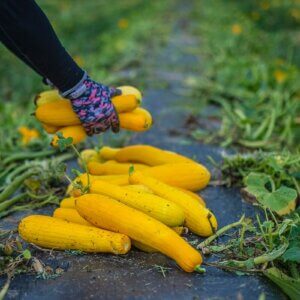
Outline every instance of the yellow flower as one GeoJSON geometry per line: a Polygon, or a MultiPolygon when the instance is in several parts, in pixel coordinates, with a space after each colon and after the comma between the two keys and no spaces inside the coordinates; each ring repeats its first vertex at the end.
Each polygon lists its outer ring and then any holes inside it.
{"type": "Polygon", "coordinates": [[[83,67],[84,63],[84,61],[82,57],[78,55],[75,55],[73,58],[76,63],[81,67],[83,67]]]}
{"type": "Polygon", "coordinates": [[[25,126],[22,126],[18,128],[18,131],[21,135],[22,139],[22,143],[23,145],[27,145],[30,141],[34,139],[39,138],[40,134],[39,133],[36,129],[31,129],[25,126]]]}
{"type": "Polygon", "coordinates": [[[233,24],[231,28],[232,33],[235,35],[239,35],[241,34],[243,30],[241,26],[238,24],[233,24]]]}
{"type": "Polygon", "coordinates": [[[118,23],[118,27],[121,29],[126,29],[129,25],[129,21],[127,20],[128,19],[123,18],[119,19],[118,23]]]}
{"type": "Polygon", "coordinates": [[[260,15],[257,11],[253,11],[252,13],[251,11],[251,16],[254,21],[258,21],[260,19],[260,15]]]}
{"type": "Polygon", "coordinates": [[[278,84],[280,84],[286,81],[287,75],[287,73],[279,69],[275,70],[273,74],[275,79],[278,84]]]}
{"type": "Polygon", "coordinates": [[[270,6],[270,3],[267,1],[263,1],[263,3],[262,1],[260,5],[261,9],[265,10],[269,10],[270,6]]]}

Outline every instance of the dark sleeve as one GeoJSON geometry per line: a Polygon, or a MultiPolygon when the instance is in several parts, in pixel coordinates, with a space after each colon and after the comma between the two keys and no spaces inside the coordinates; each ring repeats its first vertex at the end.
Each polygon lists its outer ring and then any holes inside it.
{"type": "Polygon", "coordinates": [[[37,73],[43,77],[44,76],[41,72],[41,71],[36,68],[28,59],[27,57],[23,55],[11,39],[2,31],[1,26],[0,29],[0,42],[2,42],[8,50],[14,54],[21,60],[31,68],[37,73]]]}
{"type": "Polygon", "coordinates": [[[0,0],[0,28],[6,37],[18,52],[21,59],[23,56],[23,60],[44,77],[48,78],[61,92],[65,92],[75,86],[81,80],[84,75],[84,71],[78,66],[64,48],[58,39],[51,25],[46,16],[39,7],[33,0],[0,0]]]}

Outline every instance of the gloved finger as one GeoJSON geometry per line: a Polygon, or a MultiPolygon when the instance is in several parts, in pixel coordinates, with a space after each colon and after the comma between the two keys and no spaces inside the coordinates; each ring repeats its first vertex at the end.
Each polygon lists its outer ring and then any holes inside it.
{"type": "Polygon", "coordinates": [[[110,87],[110,97],[113,97],[118,96],[122,94],[122,91],[119,89],[112,87],[110,87]]]}
{"type": "Polygon", "coordinates": [[[99,121],[95,124],[94,124],[92,128],[93,134],[97,134],[102,133],[106,131],[110,128],[111,125],[109,120],[107,118],[105,119],[101,119],[103,120],[99,121]]]}
{"type": "Polygon", "coordinates": [[[114,110],[114,111],[109,118],[110,123],[112,131],[115,133],[118,133],[120,129],[120,123],[118,115],[115,109],[114,110]]]}

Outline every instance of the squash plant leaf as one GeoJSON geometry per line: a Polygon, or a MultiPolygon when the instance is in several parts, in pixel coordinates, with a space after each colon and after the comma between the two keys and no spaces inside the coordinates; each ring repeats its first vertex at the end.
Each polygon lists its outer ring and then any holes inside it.
{"type": "Polygon", "coordinates": [[[64,151],[67,148],[72,145],[73,139],[72,137],[64,138],[61,132],[57,132],[56,134],[58,138],[58,146],[60,151],[64,151]]]}
{"type": "Polygon", "coordinates": [[[300,247],[294,246],[296,247],[292,247],[287,250],[282,257],[285,261],[291,261],[300,263],[300,247]]]}
{"type": "Polygon", "coordinates": [[[254,196],[259,203],[280,214],[285,214],[295,209],[295,201],[297,198],[297,194],[296,190],[282,185],[277,189],[271,177],[263,173],[259,173],[251,172],[245,179],[246,191],[254,196]]]}

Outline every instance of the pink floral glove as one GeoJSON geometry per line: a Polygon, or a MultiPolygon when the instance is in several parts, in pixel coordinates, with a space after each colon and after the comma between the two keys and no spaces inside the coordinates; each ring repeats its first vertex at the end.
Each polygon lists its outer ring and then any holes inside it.
{"type": "Polygon", "coordinates": [[[119,120],[118,115],[111,101],[111,97],[121,94],[119,90],[105,86],[92,80],[88,75],[73,89],[71,93],[62,95],[71,100],[72,106],[74,111],[78,116],[86,132],[89,136],[107,131],[110,127],[114,133],[119,132],[119,120]]]}

